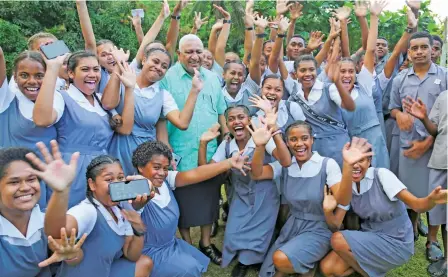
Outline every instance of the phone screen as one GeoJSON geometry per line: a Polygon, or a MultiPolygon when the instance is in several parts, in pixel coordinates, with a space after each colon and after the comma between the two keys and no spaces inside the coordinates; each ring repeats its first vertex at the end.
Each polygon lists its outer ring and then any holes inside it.
{"type": "Polygon", "coordinates": [[[44,45],[43,44],[40,48],[42,52],[48,60],[49,59],[53,59],[59,56],[61,56],[65,54],[70,52],[69,48],[67,46],[64,41],[60,40],[58,40],[50,44],[44,45]]]}
{"type": "Polygon", "coordinates": [[[147,179],[138,179],[140,180],[135,180],[128,182],[115,182],[109,184],[109,191],[112,202],[117,202],[134,199],[139,195],[147,194],[149,197],[151,189],[147,179]]]}

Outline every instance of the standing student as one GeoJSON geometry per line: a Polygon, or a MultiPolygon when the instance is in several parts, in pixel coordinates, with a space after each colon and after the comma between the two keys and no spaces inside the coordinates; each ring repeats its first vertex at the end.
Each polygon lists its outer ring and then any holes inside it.
{"type": "MultiPolygon", "coordinates": [[[[400,151],[398,176],[401,181],[406,184],[410,192],[418,197],[425,197],[428,193],[429,169],[427,166],[431,156],[434,139],[426,130],[422,123],[416,120],[402,109],[402,100],[408,96],[417,99],[418,96],[426,106],[429,111],[433,106],[439,94],[443,91],[447,90],[448,81],[448,77],[446,69],[438,66],[431,61],[431,55],[433,40],[430,34],[423,32],[419,32],[412,34],[409,40],[408,54],[413,63],[412,67],[401,72],[393,81],[390,104],[391,116],[396,119],[400,132],[400,151]]],[[[427,241],[427,258],[433,260],[442,255],[442,254],[436,243],[438,226],[430,226],[427,241]]],[[[418,239],[417,224],[418,214],[414,211],[409,211],[411,220],[414,225],[414,230],[415,238],[418,239]]]]}
{"type": "MultiPolygon", "coordinates": [[[[245,276],[250,266],[263,262],[272,237],[279,208],[280,201],[276,186],[272,180],[256,182],[251,177],[236,171],[232,171],[231,176],[233,191],[231,198],[230,207],[224,237],[222,267],[227,267],[237,255],[238,263],[232,271],[232,276],[245,276]]],[[[256,145],[249,129],[250,117],[248,108],[244,106],[229,107],[225,113],[229,130],[233,138],[230,142],[224,141],[220,145],[209,163],[220,162],[236,155],[241,151],[251,159],[254,153],[256,145]]],[[[268,154],[264,160],[266,164],[275,159],[279,160],[283,165],[288,166],[290,162],[290,156],[279,131],[269,143],[266,150],[268,154]]],[[[219,132],[210,130],[201,137],[199,164],[207,164],[205,155],[208,142],[217,137],[219,132]]],[[[272,128],[272,132],[277,132],[276,115],[271,110],[266,119],[272,128]]]]}
{"type": "MultiPolygon", "coordinates": [[[[324,212],[323,207],[324,192],[326,183],[333,191],[337,190],[341,177],[340,169],[335,160],[321,156],[316,152],[312,152],[313,139],[311,126],[303,121],[296,121],[286,129],[286,143],[292,156],[292,164],[285,168],[278,162],[263,165],[265,146],[270,136],[270,132],[265,128],[261,128],[255,131],[254,139],[256,145],[251,167],[252,178],[256,180],[271,180],[281,176],[284,180],[281,184],[281,192],[290,208],[290,216],[281,231],[279,236],[267,254],[260,271],[260,276],[282,276],[295,273],[312,275],[316,267],[316,263],[325,256],[330,249],[330,242],[331,232],[327,224],[333,216],[333,211],[329,213],[324,212]]],[[[341,212],[336,210],[337,214],[341,212]]]]}
{"type": "MultiPolygon", "coordinates": [[[[71,188],[69,207],[77,204],[85,198],[86,189],[85,182],[86,167],[95,156],[106,154],[114,131],[110,128],[109,121],[110,117],[102,107],[95,94],[96,89],[101,77],[100,68],[97,57],[93,53],[85,51],[79,51],[72,54],[68,61],[68,71],[71,83],[67,91],[60,91],[64,104],[64,111],[62,116],[55,126],[58,135],[57,139],[64,159],[68,161],[72,153],[79,151],[81,155],[77,169],[76,178],[71,188]]],[[[42,91],[37,98],[33,112],[33,121],[43,125],[49,125],[55,123],[56,117],[52,106],[54,102],[54,93],[42,91]]],[[[126,88],[129,97],[123,113],[123,125],[117,128],[116,131],[126,133],[132,128],[133,121],[133,104],[132,93],[135,83],[135,74],[125,65],[123,72],[120,77],[126,88]]]]}
{"type": "MultiPolygon", "coordinates": [[[[44,232],[44,214],[40,210],[38,203],[40,196],[40,174],[36,174],[32,168],[36,169],[35,165],[27,159],[28,155],[32,150],[27,148],[17,147],[8,147],[0,150],[0,250],[1,254],[0,261],[0,271],[2,277],[27,277],[31,276],[52,277],[49,266],[53,263],[65,260],[66,264],[76,265],[83,256],[82,246],[86,236],[80,236],[81,240],[75,244],[75,234],[73,229],[71,235],[69,243],[65,229],[57,229],[57,237],[61,236],[63,240],[58,244],[51,236],[47,238],[44,232]],[[49,257],[49,248],[55,252],[49,257]]],[[[57,176],[53,175],[52,182],[46,182],[51,186],[62,184],[57,176]]]]}
{"type": "MultiPolygon", "coordinates": [[[[435,137],[434,148],[429,161],[428,166],[430,168],[429,175],[429,191],[439,186],[446,190],[447,188],[447,108],[447,91],[443,91],[437,98],[428,117],[426,106],[420,99],[416,101],[412,98],[408,97],[403,100],[403,107],[408,113],[421,120],[426,129],[431,136],[435,137]]],[[[441,225],[444,248],[444,253],[445,257],[434,263],[429,266],[428,270],[431,276],[445,276],[447,272],[447,234],[446,225],[447,219],[446,217],[447,205],[438,205],[429,211],[429,221],[432,226],[441,225]]]]}
{"type": "Polygon", "coordinates": [[[147,178],[155,188],[155,196],[147,203],[135,208],[143,208],[142,217],[143,221],[147,227],[143,252],[144,256],[149,256],[154,262],[154,269],[150,275],[154,277],[174,277],[189,276],[200,277],[207,269],[209,262],[207,257],[186,241],[176,238],[176,229],[178,222],[180,210],[174,195],[173,190],[212,178],[233,168],[242,171],[245,166],[247,159],[237,155],[218,163],[201,166],[191,170],[180,172],[167,170],[171,163],[172,155],[171,151],[163,142],[153,141],[143,143],[138,146],[133,155],[133,164],[140,174],[147,178]]]}
{"type": "MultiPolygon", "coordinates": [[[[56,129],[54,125],[62,116],[64,111],[64,103],[61,95],[56,90],[56,81],[58,73],[58,65],[64,57],[60,57],[55,60],[45,62],[40,52],[30,51],[23,52],[17,56],[14,62],[14,69],[15,89],[11,89],[8,85],[6,77],[6,66],[3,52],[0,47],[0,80],[1,84],[0,93],[0,120],[1,124],[0,141],[0,148],[13,147],[26,147],[32,149],[36,149],[35,145],[38,141],[42,141],[49,146],[49,141],[57,137],[56,129]],[[35,122],[33,116],[33,111],[35,107],[35,102],[39,94],[46,93],[53,95],[54,99],[53,105],[49,107],[52,111],[52,116],[54,120],[51,122],[35,122]]],[[[47,189],[44,183],[42,183],[39,204],[40,208],[45,210],[47,202],[47,189]]]]}
{"type": "MultiPolygon", "coordinates": [[[[325,276],[347,276],[355,271],[364,276],[385,276],[387,272],[406,263],[414,253],[413,230],[407,214],[405,204],[415,210],[422,212],[430,210],[438,204],[447,204],[447,191],[438,186],[427,196],[420,198],[415,196],[407,190],[405,185],[388,169],[371,167],[371,145],[364,139],[354,137],[350,144],[346,145],[343,150],[344,166],[341,187],[350,188],[349,201],[340,204],[350,204],[352,209],[361,219],[361,229],[356,231],[346,230],[335,232],[331,238],[331,244],[333,251],[329,253],[321,263],[321,270],[325,276]]],[[[338,226],[342,223],[343,213],[334,218],[333,224],[338,226]]]]}
{"type": "Polygon", "coordinates": [[[78,261],[77,266],[69,266],[66,262],[62,263],[56,275],[61,277],[78,276],[130,276],[147,277],[150,273],[152,264],[149,258],[143,259],[135,266],[140,257],[144,239],[145,227],[138,213],[132,210],[123,210],[118,203],[112,202],[109,193],[109,183],[114,182],[120,182],[126,180],[118,159],[103,154],[93,159],[86,169],[87,189],[86,199],[69,209],[70,186],[76,175],[77,160],[81,157],[79,152],[73,153],[68,164],[63,161],[56,141],[51,141],[51,154],[44,144],[37,144],[46,162],[41,161],[33,154],[26,155],[38,169],[31,171],[51,185],[53,192],[45,216],[45,232],[55,237],[59,235],[58,231],[62,228],[73,230],[71,239],[80,238],[83,233],[88,235],[83,246],[84,257],[78,261]]]}

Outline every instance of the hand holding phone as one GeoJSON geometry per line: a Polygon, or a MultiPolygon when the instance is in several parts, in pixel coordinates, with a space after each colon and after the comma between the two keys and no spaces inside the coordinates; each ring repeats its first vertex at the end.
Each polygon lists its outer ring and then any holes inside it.
{"type": "Polygon", "coordinates": [[[58,40],[54,42],[49,44],[40,46],[40,49],[47,59],[50,60],[55,58],[66,54],[70,52],[69,48],[67,46],[64,41],[60,40],[58,40]]]}
{"type": "Polygon", "coordinates": [[[130,181],[120,182],[109,183],[109,191],[112,202],[119,202],[123,201],[136,199],[137,197],[145,194],[149,197],[151,193],[152,188],[150,182],[146,179],[138,179],[130,181]]]}
{"type": "Polygon", "coordinates": [[[132,12],[131,13],[133,17],[139,16],[140,18],[144,18],[144,10],[142,9],[134,9],[130,11],[132,12]]]}

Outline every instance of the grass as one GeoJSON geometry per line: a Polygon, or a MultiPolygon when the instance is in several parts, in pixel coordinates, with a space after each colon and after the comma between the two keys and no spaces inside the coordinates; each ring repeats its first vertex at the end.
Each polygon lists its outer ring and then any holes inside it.
{"type": "MultiPolygon", "coordinates": [[[[425,246],[426,238],[421,236],[419,240],[415,246],[415,254],[408,263],[400,267],[395,269],[387,274],[386,277],[426,277],[430,275],[427,272],[427,267],[429,264],[425,257],[425,246]]],[[[228,267],[224,269],[211,263],[209,267],[207,272],[202,276],[206,277],[218,277],[231,276],[231,271],[233,267],[236,262],[235,261],[228,267]]],[[[222,248],[224,231],[225,224],[220,220],[219,225],[219,231],[216,237],[212,239],[212,243],[213,243],[220,249],[222,248]]],[[[197,248],[197,244],[200,238],[200,231],[198,227],[192,229],[192,238],[195,245],[197,248]]],[[[257,277],[259,273],[252,269],[246,276],[249,277],[257,277]]],[[[350,277],[358,277],[361,275],[354,274],[350,277]]],[[[441,237],[439,231],[439,242],[442,243],[441,237]]],[[[423,221],[426,222],[426,219],[423,221]]]]}

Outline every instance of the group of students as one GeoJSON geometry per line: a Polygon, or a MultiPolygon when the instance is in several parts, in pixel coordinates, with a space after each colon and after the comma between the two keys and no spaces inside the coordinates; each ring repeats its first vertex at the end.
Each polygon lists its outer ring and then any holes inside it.
{"type": "MultiPolygon", "coordinates": [[[[96,41],[85,0],[76,3],[86,49],[49,60],[39,52],[40,46],[55,42],[56,36],[40,32],[29,39],[29,49],[16,57],[12,76],[8,83],[4,53],[0,50],[0,270],[2,276],[200,276],[206,272],[210,261],[224,267],[237,260],[231,276],[245,276],[250,268],[256,267],[261,277],[294,274],[313,277],[318,268],[324,276],[348,276],[355,272],[365,276],[385,276],[387,272],[408,262],[414,252],[414,242],[418,237],[418,213],[429,212],[429,231],[426,255],[432,263],[428,269],[431,276],[446,276],[447,130],[447,70],[436,64],[443,42],[424,32],[417,32],[419,1],[409,2],[408,26],[391,54],[387,54],[387,40],[378,37],[378,18],[387,2],[356,3],[355,10],[362,32],[362,49],[350,57],[347,23],[352,9],[343,7],[336,10],[330,22],[331,30],[324,43],[321,32],[311,32],[309,42],[294,34],[295,22],[301,16],[302,4],[278,0],[275,22],[253,12],[254,1],[246,2],[244,58],[225,50],[230,31],[231,15],[221,7],[214,5],[223,18],[212,27],[207,51],[195,34],[204,20],[197,14],[192,32],[179,40],[179,61],[175,63],[174,57],[179,31],[180,14],[187,2],[183,0],[174,6],[166,44],[154,40],[171,12],[166,1],[150,30],[144,36],[137,17],[133,20],[140,46],[135,59],[128,64],[129,54],[109,40],[96,41]],[[220,183],[227,179],[226,191],[229,208],[221,253],[214,244],[203,245],[209,234],[203,234],[198,250],[188,241],[175,237],[184,206],[175,188],[192,187],[217,177],[220,183]],[[128,202],[111,202],[109,183],[146,179],[152,192],[128,202]],[[188,164],[177,172],[172,145],[183,144],[193,155],[198,164],[188,164]],[[193,119],[202,110],[220,115],[197,138],[184,139],[178,131],[201,129],[211,118],[193,119]],[[188,75],[188,88],[178,88],[168,80],[180,80],[188,75]],[[441,224],[445,255],[437,242],[437,230],[441,224]],[[271,31],[270,40],[265,40],[267,27],[271,31]],[[370,10],[370,26],[365,18],[370,10]]],[[[182,163],[189,163],[194,158],[182,156],[182,163]]]]}

